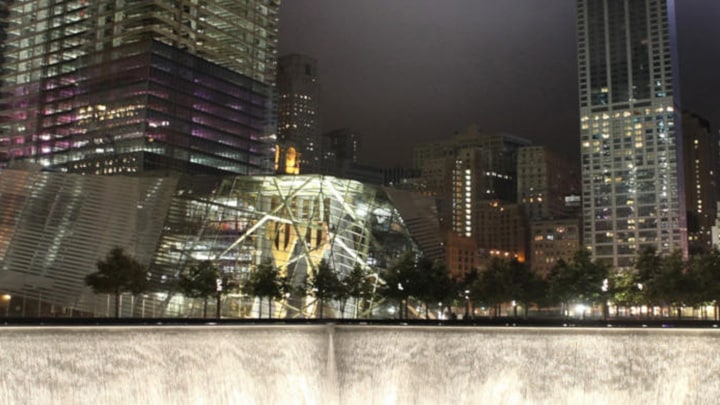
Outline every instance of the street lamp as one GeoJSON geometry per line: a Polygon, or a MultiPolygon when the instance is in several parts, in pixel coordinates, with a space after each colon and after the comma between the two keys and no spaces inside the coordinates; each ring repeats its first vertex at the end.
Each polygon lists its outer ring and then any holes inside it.
{"type": "Polygon", "coordinates": [[[9,294],[5,294],[1,297],[5,304],[5,316],[6,318],[9,317],[10,301],[11,303],[12,296],[9,294]]]}
{"type": "Polygon", "coordinates": [[[470,305],[469,298],[470,290],[464,290],[466,303],[465,308],[465,314],[464,319],[468,319],[469,317],[469,309],[470,305]]]}

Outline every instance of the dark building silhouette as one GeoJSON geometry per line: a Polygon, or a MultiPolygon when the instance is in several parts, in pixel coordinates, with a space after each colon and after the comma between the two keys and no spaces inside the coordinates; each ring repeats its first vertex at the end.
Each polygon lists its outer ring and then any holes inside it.
{"type": "Polygon", "coordinates": [[[304,55],[293,54],[280,57],[278,64],[277,90],[278,94],[278,140],[277,169],[280,173],[295,174],[320,173],[322,169],[322,150],[323,144],[321,136],[319,98],[320,94],[320,87],[318,75],[318,63],[314,58],[304,55]]]}
{"type": "Polygon", "coordinates": [[[712,229],[717,215],[718,187],[718,144],[720,137],[711,131],[709,122],[703,118],[691,112],[684,112],[682,117],[684,176],[685,174],[688,236],[689,248],[691,252],[700,252],[709,250],[712,246],[712,229]]]}

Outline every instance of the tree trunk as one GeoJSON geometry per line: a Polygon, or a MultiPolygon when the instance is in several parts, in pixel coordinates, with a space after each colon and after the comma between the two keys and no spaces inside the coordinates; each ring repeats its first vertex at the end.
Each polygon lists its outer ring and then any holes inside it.
{"type": "Polygon", "coordinates": [[[219,319],[220,319],[221,315],[221,294],[219,291],[217,294],[216,301],[216,318],[219,319]]]}
{"type": "Polygon", "coordinates": [[[207,317],[207,313],[208,297],[204,297],[203,314],[203,318],[205,318],[207,317]]]}
{"type": "Polygon", "coordinates": [[[425,319],[428,320],[429,318],[429,306],[427,302],[425,304],[425,319]]]}
{"type": "Polygon", "coordinates": [[[119,313],[120,305],[120,292],[121,291],[117,290],[115,292],[115,315],[116,319],[119,319],[120,317],[120,311],[119,313]]]}
{"type": "Polygon", "coordinates": [[[268,319],[272,319],[272,297],[268,297],[268,319]]]}

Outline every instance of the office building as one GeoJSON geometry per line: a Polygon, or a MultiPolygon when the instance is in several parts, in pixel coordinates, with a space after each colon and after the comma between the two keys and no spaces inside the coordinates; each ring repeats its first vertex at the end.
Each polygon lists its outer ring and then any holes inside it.
{"type": "Polygon", "coordinates": [[[681,135],[677,103],[679,98],[676,72],[674,4],[672,0],[577,0],[580,123],[581,129],[582,185],[584,244],[591,249],[593,259],[621,268],[632,265],[638,251],[651,246],[663,254],[678,249],[687,252],[684,191],[682,171],[681,135]]]}
{"type": "Polygon", "coordinates": [[[477,206],[476,213],[477,217],[474,230],[477,247],[484,254],[485,260],[494,257],[500,257],[508,259],[516,259],[521,262],[526,261],[528,248],[527,237],[527,222],[521,205],[499,201],[484,201],[477,206]]]}
{"type": "Polygon", "coordinates": [[[6,106],[0,137],[0,168],[21,161],[29,161],[63,171],[104,174],[133,173],[159,169],[195,173],[230,173],[248,175],[271,172],[275,133],[268,126],[275,75],[279,0],[230,1],[182,0],[170,2],[150,0],[128,2],[111,0],[16,0],[9,5],[8,34],[2,103],[6,106]]]}
{"type": "Polygon", "coordinates": [[[439,216],[446,241],[447,265],[454,277],[462,275],[471,267],[483,267],[491,257],[499,256],[524,260],[526,256],[526,230],[522,208],[517,203],[517,168],[518,150],[530,145],[530,141],[510,134],[481,132],[476,125],[470,125],[464,131],[456,133],[447,140],[417,145],[413,150],[413,168],[420,171],[416,188],[438,199],[439,216]]]}
{"type": "Polygon", "coordinates": [[[530,221],[553,218],[560,218],[568,216],[570,212],[565,205],[565,197],[577,191],[579,186],[567,159],[556,154],[544,146],[528,146],[519,148],[517,162],[517,195],[518,201],[524,208],[526,218],[530,221]]]}
{"type": "Polygon", "coordinates": [[[717,213],[718,189],[718,135],[711,131],[709,122],[698,115],[684,111],[682,121],[684,170],[686,189],[686,201],[689,252],[700,252],[707,251],[712,248],[712,233],[711,229],[714,224],[717,213]]]}
{"type": "Polygon", "coordinates": [[[498,199],[515,203],[516,197],[516,184],[517,154],[520,147],[531,145],[529,140],[509,134],[481,132],[474,123],[461,132],[456,133],[447,140],[420,144],[413,148],[413,167],[421,171],[421,179],[425,184],[427,190],[438,195],[448,195],[457,191],[456,181],[464,181],[466,170],[472,170],[472,182],[478,199],[498,199]]]}
{"type": "Polygon", "coordinates": [[[334,175],[333,174],[342,168],[358,162],[358,155],[360,147],[360,139],[356,132],[348,128],[343,128],[330,131],[325,133],[320,137],[321,149],[320,149],[322,158],[320,163],[321,173],[334,175]]]}
{"type": "Polygon", "coordinates": [[[322,149],[323,143],[321,135],[319,99],[320,95],[320,85],[318,77],[318,63],[314,58],[304,55],[292,54],[280,57],[278,64],[277,90],[278,94],[278,141],[277,168],[278,172],[287,174],[310,173],[320,173],[322,169],[322,149]]]}
{"type": "Polygon", "coordinates": [[[552,219],[535,221],[531,221],[529,225],[530,229],[530,239],[529,243],[530,257],[530,265],[533,272],[542,277],[547,277],[560,259],[568,263],[581,248],[581,233],[579,223],[579,218],[566,218],[564,219],[552,219]]]}

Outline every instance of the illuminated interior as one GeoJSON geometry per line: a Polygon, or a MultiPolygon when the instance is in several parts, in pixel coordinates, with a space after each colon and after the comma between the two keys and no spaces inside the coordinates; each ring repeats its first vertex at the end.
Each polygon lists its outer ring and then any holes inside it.
{"type": "MultiPolygon", "coordinates": [[[[179,271],[192,260],[212,260],[226,275],[240,284],[264,261],[269,261],[298,288],[324,258],[341,279],[358,265],[376,282],[378,274],[406,251],[420,252],[423,245],[436,248],[440,244],[430,236],[437,234],[418,220],[419,215],[406,208],[417,203],[415,197],[354,181],[325,176],[184,176],[180,177],[116,176],[85,176],[74,174],[5,170],[0,172],[0,262],[0,279],[10,295],[29,297],[32,302],[42,301],[46,312],[52,306],[104,316],[109,312],[107,296],[93,294],[83,283],[85,275],[96,271],[96,262],[115,246],[121,246],[147,266],[154,292],[143,296],[142,313],[167,316],[185,316],[198,306],[197,300],[186,299],[172,287],[179,271]]],[[[314,298],[287,296],[273,305],[275,317],[312,317],[318,312],[314,298]]],[[[249,317],[257,315],[258,301],[237,293],[225,296],[224,317],[249,317]]],[[[355,306],[347,304],[344,314],[329,303],[325,310],[326,316],[361,316],[355,306]]],[[[140,311],[126,296],[124,311],[140,311]]]]}

